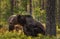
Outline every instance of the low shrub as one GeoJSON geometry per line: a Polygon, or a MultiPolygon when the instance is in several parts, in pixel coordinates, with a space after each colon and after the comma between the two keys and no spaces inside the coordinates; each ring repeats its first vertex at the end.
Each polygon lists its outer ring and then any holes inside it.
{"type": "MultiPolygon", "coordinates": [[[[45,36],[44,36],[40,34],[39,33],[37,37],[28,36],[24,35],[23,31],[22,33],[20,32],[15,32],[17,31],[11,32],[7,31],[3,33],[0,32],[0,39],[57,39],[57,37],[51,36],[53,37],[45,36]]],[[[59,38],[58,37],[58,39],[59,39],[59,38]]]]}

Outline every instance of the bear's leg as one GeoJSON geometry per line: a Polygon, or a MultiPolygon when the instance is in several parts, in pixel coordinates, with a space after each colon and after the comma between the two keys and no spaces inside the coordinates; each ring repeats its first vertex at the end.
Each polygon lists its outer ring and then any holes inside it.
{"type": "Polygon", "coordinates": [[[45,30],[41,28],[40,29],[39,27],[37,32],[39,32],[43,35],[45,35],[45,30]]]}
{"type": "Polygon", "coordinates": [[[9,31],[13,31],[14,29],[14,25],[9,25],[9,31]]]}

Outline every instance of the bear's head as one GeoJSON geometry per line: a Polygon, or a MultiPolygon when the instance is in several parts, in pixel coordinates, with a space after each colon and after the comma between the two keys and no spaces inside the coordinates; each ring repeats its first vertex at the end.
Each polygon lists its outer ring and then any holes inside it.
{"type": "Polygon", "coordinates": [[[27,20],[30,20],[28,19],[33,17],[30,15],[17,15],[17,19],[18,21],[22,26],[26,24],[27,22],[27,20]]]}
{"type": "Polygon", "coordinates": [[[22,15],[18,15],[17,17],[18,23],[22,25],[23,27],[26,23],[26,18],[22,15]]]}

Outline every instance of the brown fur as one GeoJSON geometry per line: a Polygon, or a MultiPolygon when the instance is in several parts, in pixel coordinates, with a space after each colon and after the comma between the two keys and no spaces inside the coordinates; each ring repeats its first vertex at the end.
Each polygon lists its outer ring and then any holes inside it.
{"type": "Polygon", "coordinates": [[[45,30],[43,25],[39,22],[34,19],[33,18],[32,16],[28,15],[14,15],[16,16],[11,16],[8,21],[9,25],[9,31],[11,31],[15,29],[18,31],[21,27],[22,26],[23,27],[23,31],[25,35],[30,36],[38,36],[36,35],[40,33],[44,35],[45,35],[45,30]],[[18,24],[20,25],[17,25],[18,24]]]}

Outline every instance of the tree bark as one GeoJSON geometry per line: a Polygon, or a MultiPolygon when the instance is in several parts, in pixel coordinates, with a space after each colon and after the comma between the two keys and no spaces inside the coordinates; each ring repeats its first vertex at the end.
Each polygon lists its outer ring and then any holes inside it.
{"type": "Polygon", "coordinates": [[[40,4],[40,7],[43,11],[44,7],[44,0],[39,0],[40,4]]]}
{"type": "Polygon", "coordinates": [[[25,10],[27,13],[27,0],[26,0],[25,5],[25,10]]]}
{"type": "Polygon", "coordinates": [[[32,14],[32,0],[28,0],[30,1],[30,5],[29,3],[30,7],[29,5],[30,11],[29,10],[30,14],[31,16],[32,14]]]}
{"type": "Polygon", "coordinates": [[[58,26],[60,29],[60,0],[57,0],[57,20],[58,26]]]}
{"type": "Polygon", "coordinates": [[[41,8],[44,9],[44,0],[41,0],[41,8]]]}
{"type": "Polygon", "coordinates": [[[46,7],[47,5],[46,10],[46,35],[52,35],[56,36],[56,28],[55,15],[55,7],[56,9],[55,4],[56,0],[47,0],[47,4],[46,7]]]}
{"type": "Polygon", "coordinates": [[[0,24],[1,22],[1,0],[0,1],[0,24]]]}
{"type": "Polygon", "coordinates": [[[14,11],[15,0],[11,0],[11,15],[13,15],[14,11]]]}

